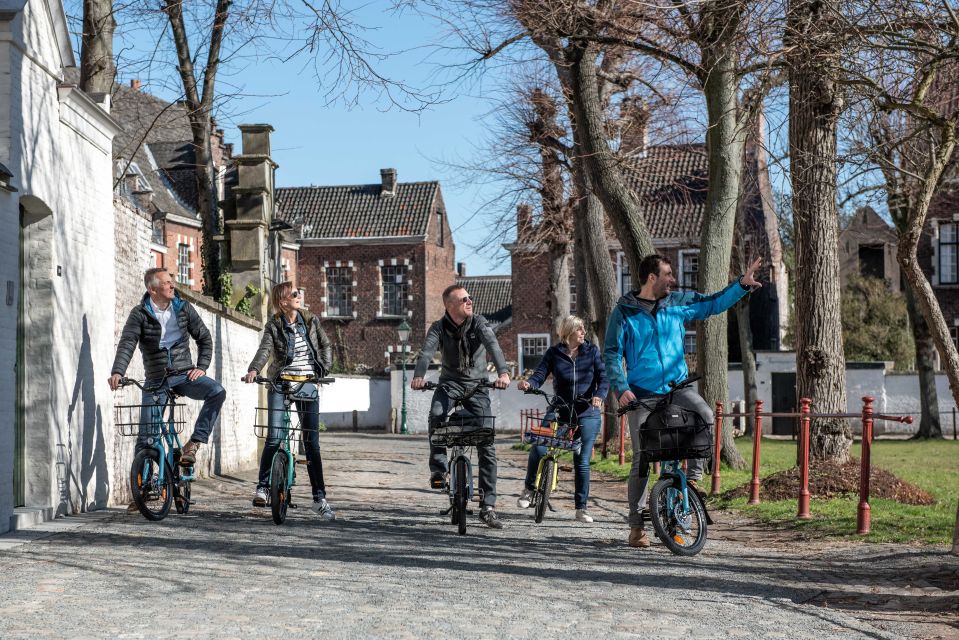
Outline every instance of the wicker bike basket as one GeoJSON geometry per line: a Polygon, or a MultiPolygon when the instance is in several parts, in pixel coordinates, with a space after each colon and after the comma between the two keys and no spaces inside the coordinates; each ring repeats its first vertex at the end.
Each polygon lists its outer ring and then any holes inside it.
{"type": "Polygon", "coordinates": [[[483,446],[493,443],[495,434],[494,430],[495,416],[454,415],[435,426],[430,433],[429,438],[430,444],[435,446],[452,447],[460,446],[464,447],[483,446]]]}
{"type": "Polygon", "coordinates": [[[710,424],[706,423],[699,414],[679,406],[670,404],[651,412],[640,430],[641,450],[648,461],[660,461],[705,458],[710,458],[712,454],[712,440],[710,432],[710,424]]]}
{"type": "MultiPolygon", "coordinates": [[[[169,406],[135,404],[137,405],[114,405],[114,412],[116,433],[122,436],[156,436],[160,434],[164,427],[169,427],[169,406]],[[154,411],[158,412],[158,417],[150,419],[154,411]],[[141,422],[141,416],[146,416],[146,420],[141,422]]],[[[172,430],[177,434],[182,433],[185,425],[185,420],[183,416],[184,405],[176,404],[173,407],[173,417],[172,430]]]]}

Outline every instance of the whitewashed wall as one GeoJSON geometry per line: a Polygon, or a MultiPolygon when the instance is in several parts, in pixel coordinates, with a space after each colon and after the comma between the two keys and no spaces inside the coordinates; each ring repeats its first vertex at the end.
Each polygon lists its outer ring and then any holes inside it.
{"type": "Polygon", "coordinates": [[[357,425],[358,429],[383,429],[389,424],[391,412],[390,383],[387,379],[362,376],[337,375],[333,384],[323,386],[320,407],[320,420],[330,429],[353,429],[353,412],[356,411],[357,425]]]}

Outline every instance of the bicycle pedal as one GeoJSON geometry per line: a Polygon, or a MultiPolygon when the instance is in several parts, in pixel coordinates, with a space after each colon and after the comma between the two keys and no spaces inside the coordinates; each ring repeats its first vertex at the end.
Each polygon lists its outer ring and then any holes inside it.
{"type": "Polygon", "coordinates": [[[450,507],[440,512],[441,515],[449,515],[451,512],[453,508],[451,505],[450,507]]]}
{"type": "Polygon", "coordinates": [[[298,505],[294,503],[288,503],[288,508],[295,509],[299,508],[298,507],[298,505]]]}

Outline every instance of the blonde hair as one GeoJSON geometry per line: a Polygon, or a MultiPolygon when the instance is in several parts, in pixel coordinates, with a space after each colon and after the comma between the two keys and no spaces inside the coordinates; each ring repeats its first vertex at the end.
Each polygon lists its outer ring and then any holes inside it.
{"type": "Polygon", "coordinates": [[[584,321],[576,315],[570,315],[563,319],[560,324],[558,332],[560,341],[568,344],[571,337],[578,329],[585,328],[584,321]]]}
{"type": "Polygon", "coordinates": [[[271,302],[275,312],[282,315],[283,311],[281,304],[292,292],[294,288],[292,281],[285,281],[274,286],[271,292],[271,302]]]}

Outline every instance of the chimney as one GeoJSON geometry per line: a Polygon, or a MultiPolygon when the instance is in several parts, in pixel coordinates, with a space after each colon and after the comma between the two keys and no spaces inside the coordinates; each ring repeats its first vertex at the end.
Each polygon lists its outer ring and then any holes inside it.
{"type": "Polygon", "coordinates": [[[650,114],[648,106],[644,98],[633,97],[624,99],[620,106],[620,154],[628,156],[644,157],[648,146],[648,125],[650,114]]]}
{"type": "Polygon", "coordinates": [[[394,168],[386,168],[380,170],[381,176],[381,186],[380,197],[391,197],[395,195],[397,182],[397,170],[394,168]]]}
{"type": "Polygon", "coordinates": [[[138,79],[132,79],[130,82],[130,86],[133,90],[138,91],[141,89],[141,81],[138,79]]]}
{"type": "Polygon", "coordinates": [[[457,265],[457,273],[459,277],[466,277],[466,267],[465,262],[458,262],[457,265]]]}
{"type": "Polygon", "coordinates": [[[523,241],[529,234],[532,229],[532,207],[528,204],[524,203],[517,206],[517,241],[523,241]]]}

